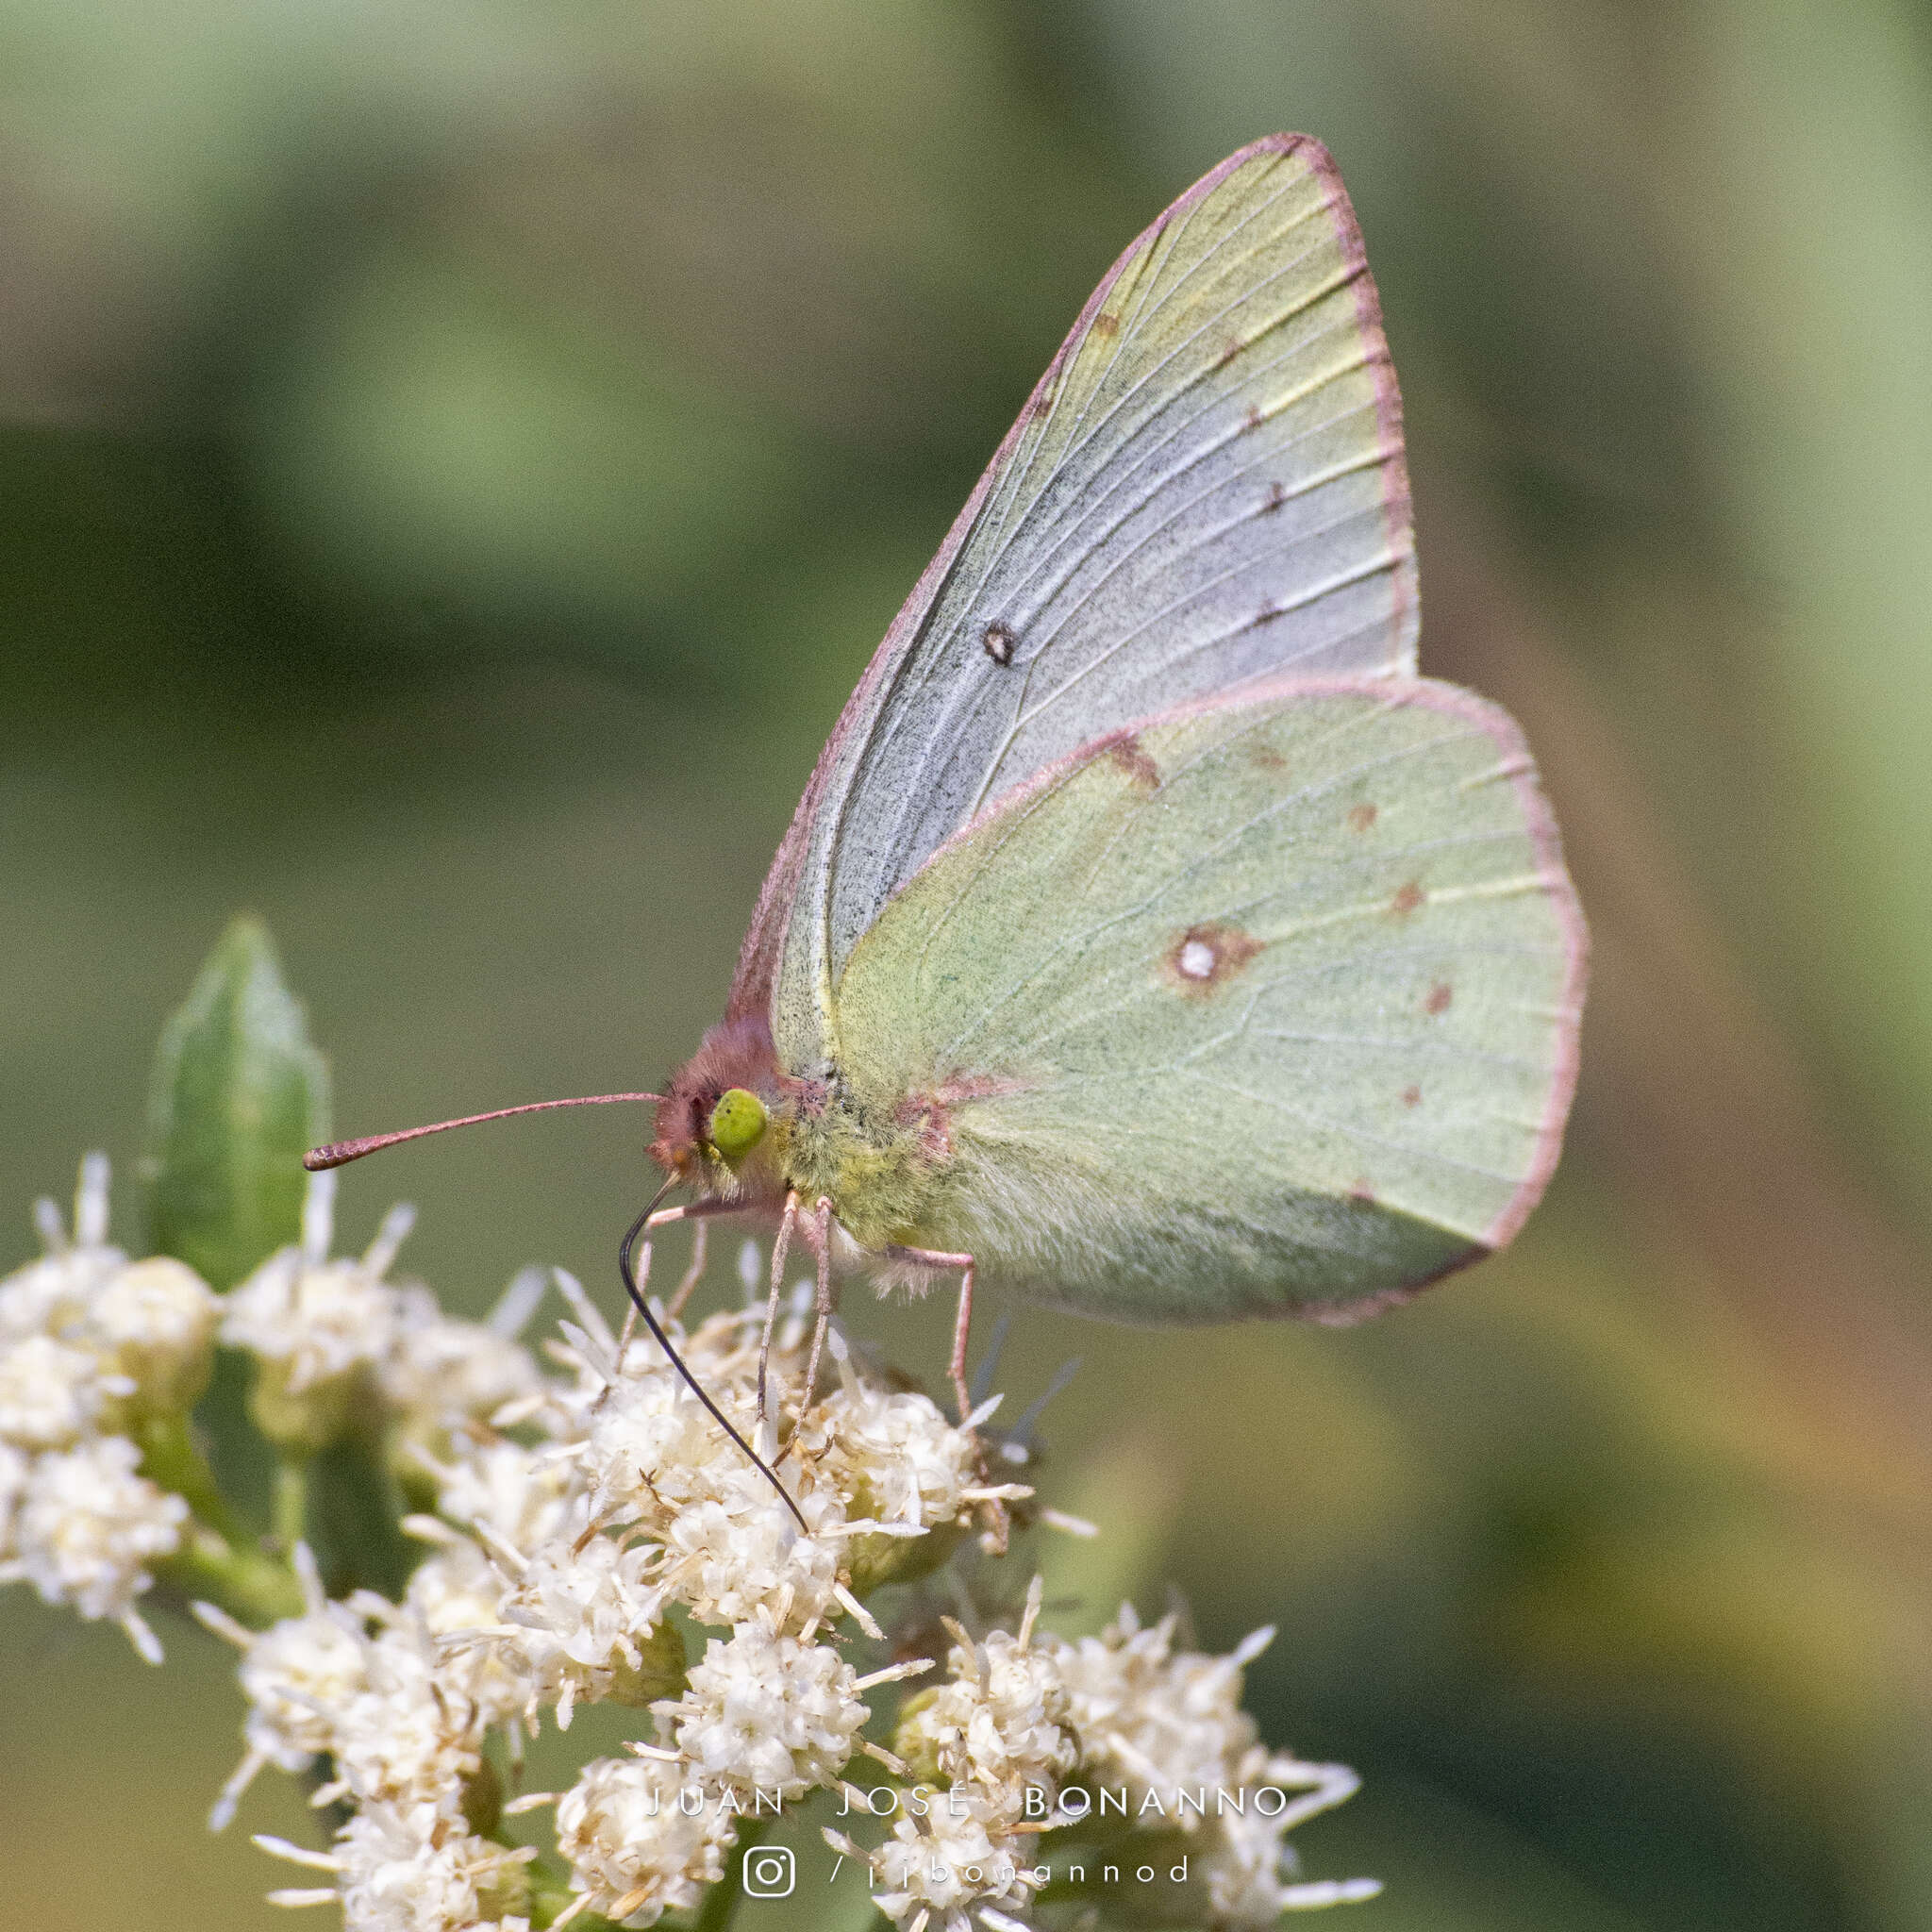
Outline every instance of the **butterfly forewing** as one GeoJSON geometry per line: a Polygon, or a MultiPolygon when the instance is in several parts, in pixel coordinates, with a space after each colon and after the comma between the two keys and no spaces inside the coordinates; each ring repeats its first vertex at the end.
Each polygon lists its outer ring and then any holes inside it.
{"type": "Polygon", "coordinates": [[[1353,214],[1326,152],[1301,137],[1274,137],[1237,155],[1191,191],[1127,251],[1088,306],[872,666],[833,738],[782,861],[794,869],[773,916],[788,915],[775,1017],[782,1045],[808,1058],[821,1050],[831,987],[857,940],[939,844],[1001,794],[1113,725],[1282,671],[1384,675],[1412,672],[1416,600],[1399,405],[1353,214]]]}
{"type": "Polygon", "coordinates": [[[1528,758],[1505,714],[1451,686],[1407,680],[1280,685],[1158,720],[1051,771],[941,850],[856,947],[837,996],[849,1075],[862,1093],[936,1095],[954,1182],[921,1242],[976,1253],[989,1279],[1095,1311],[1178,1320],[1265,1311],[1328,1313],[1407,1289],[1507,1239],[1548,1177],[1574,1081],[1582,967],[1581,923],[1528,758]]]}

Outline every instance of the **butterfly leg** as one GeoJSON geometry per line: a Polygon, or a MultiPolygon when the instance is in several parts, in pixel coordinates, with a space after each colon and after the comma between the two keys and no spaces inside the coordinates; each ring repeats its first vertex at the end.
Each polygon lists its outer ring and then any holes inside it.
{"type": "Polygon", "coordinates": [[[966,1374],[974,1275],[974,1260],[970,1255],[945,1257],[962,1264],[949,1371],[962,1427],[969,1427],[973,1405],[966,1374]]]}
{"type": "Polygon", "coordinates": [[[884,1250],[889,1258],[908,1261],[931,1268],[958,1269],[961,1274],[949,1373],[961,1425],[965,1425],[974,1407],[966,1374],[976,1259],[972,1254],[929,1250],[895,1245],[884,1250]]]}
{"type": "MultiPolygon", "coordinates": [[[[894,1245],[883,1250],[888,1258],[908,1261],[929,1268],[949,1268],[960,1270],[960,1282],[949,1374],[958,1407],[959,1424],[966,1427],[974,1408],[966,1371],[976,1260],[974,1255],[894,1245]]],[[[1003,1555],[1008,1547],[1008,1519],[1005,1504],[996,1494],[986,1502],[991,1524],[984,1545],[991,1555],[1003,1555]]],[[[974,1432],[982,1480],[989,1479],[990,1472],[983,1445],[979,1445],[974,1432]]]]}
{"type": "Polygon", "coordinates": [[[702,1217],[695,1220],[690,1263],[667,1307],[667,1314],[674,1319],[679,1317],[703,1275],[708,1257],[708,1238],[709,1218],[702,1217]]]}
{"type": "Polygon", "coordinates": [[[712,1199],[702,1199],[657,1210],[647,1219],[646,1229],[653,1229],[683,1220],[704,1220],[754,1211],[751,1203],[712,1199]]]}
{"type": "Polygon", "coordinates": [[[832,1205],[828,1197],[820,1196],[815,1205],[815,1226],[818,1259],[815,1304],[815,1322],[800,1409],[801,1418],[810,1407],[814,1395],[823,1345],[836,1302],[831,1274],[831,1233],[832,1205]]]}
{"type": "Polygon", "coordinates": [[[773,1251],[768,1305],[761,1338],[757,1376],[757,1409],[760,1430],[764,1425],[767,1414],[766,1395],[769,1361],[780,1298],[784,1267],[800,1206],[800,1198],[796,1191],[788,1191],[773,1251]]]}
{"type": "Polygon", "coordinates": [[[973,1289],[976,1259],[972,1254],[931,1250],[894,1244],[884,1249],[885,1257],[935,1269],[956,1269],[960,1271],[960,1283],[949,1374],[958,1407],[958,1417],[962,1426],[973,1407],[965,1371],[972,1308],[973,1289]]]}
{"type": "Polygon", "coordinates": [[[691,1220],[695,1224],[691,1264],[668,1306],[667,1312],[675,1317],[679,1315],[702,1275],[705,1264],[708,1223],[712,1219],[751,1211],[749,1204],[725,1201],[701,1200],[659,1210],[649,1218],[646,1225],[649,1230],[681,1220],[691,1220]]]}

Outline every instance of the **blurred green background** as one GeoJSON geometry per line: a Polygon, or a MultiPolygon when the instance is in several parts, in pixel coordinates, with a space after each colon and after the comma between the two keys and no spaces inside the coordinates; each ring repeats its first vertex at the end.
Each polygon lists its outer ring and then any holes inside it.
{"type": "MultiPolygon", "coordinates": [[[[1906,0],[1082,0],[1067,5],[475,0],[12,0],[0,19],[0,1158],[12,1205],[0,1266],[31,1252],[26,1208],[100,1143],[131,1178],[152,1041],[232,908],[266,916],[334,1063],[342,1132],[660,1077],[716,1014],[761,873],[841,698],[1099,272],[1175,192],[1248,138],[1297,126],[1333,146],[1359,208],[1407,401],[1425,591],[1424,663],[1509,704],[1542,758],[1597,941],[1583,1085],[1563,1173],[1512,1254],[1358,1331],[1119,1332],[1020,1311],[1001,1379],[1024,1400],[1074,1352],[1086,1365],[1050,1417],[1053,1496],[1109,1524],[1119,1576],[1153,1609],[1172,1576],[1212,1645],[1278,1622],[1251,1696],[1271,1739],[1363,1768],[1364,1795],[1300,1836],[1314,1873],[1385,1876],[1361,1932],[1915,1929],[1932,1922],[1932,27],[1906,0]]],[[[221,1647],[171,1622],[165,1671],[15,1590],[0,1596],[0,1921],[56,1928],[266,1927],[279,1868],[200,1822],[236,1751],[241,1709],[221,1647]]],[[[644,1187],[638,1120],[598,1111],[438,1141],[347,1176],[341,1226],[358,1243],[398,1192],[425,1209],[407,1258],[458,1309],[478,1311],[525,1259],[566,1262],[614,1301],[608,1250],[644,1187]]],[[[936,1377],[944,1311],[862,1307],[855,1320],[936,1377]]],[[[286,1780],[250,1797],[243,1827],[312,1834],[286,1780]]]]}

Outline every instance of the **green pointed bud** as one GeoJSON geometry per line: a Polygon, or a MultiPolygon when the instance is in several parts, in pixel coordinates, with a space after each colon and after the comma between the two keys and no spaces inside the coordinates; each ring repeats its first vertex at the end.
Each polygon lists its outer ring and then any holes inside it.
{"type": "Polygon", "coordinates": [[[269,933],[259,922],[243,916],[232,922],[205,962],[185,1005],[169,1020],[159,1041],[151,1091],[147,1143],[142,1168],[154,1249],[187,1262],[218,1290],[226,1290],[279,1248],[299,1241],[307,1177],[301,1165],[304,1150],[327,1137],[326,1064],[308,1041],[303,1008],[288,990],[269,933]]]}

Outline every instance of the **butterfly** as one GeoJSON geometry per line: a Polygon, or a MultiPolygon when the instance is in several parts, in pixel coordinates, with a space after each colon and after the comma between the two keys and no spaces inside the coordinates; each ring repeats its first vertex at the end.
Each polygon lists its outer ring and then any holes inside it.
{"type": "Polygon", "coordinates": [[[640,1216],[622,1256],[645,1224],[741,1212],[778,1217],[774,1285],[795,1230],[818,1255],[821,1336],[837,1275],[863,1266],[891,1281],[960,1280],[951,1378],[964,1417],[966,1342],[975,1285],[1095,1315],[1165,1324],[1277,1314],[1352,1322],[1506,1244],[1537,1203],[1557,1161],[1576,1072],[1587,932],[1534,765],[1513,721],[1481,697],[1417,674],[1417,575],[1399,396],[1358,228],[1332,158],[1312,138],[1278,134],[1241,149],[1191,188],[1123,253],[1093,293],[878,649],[825,745],[762,889],[721,1019],[658,1100],[651,1157],[691,1201],[640,1216]]]}

